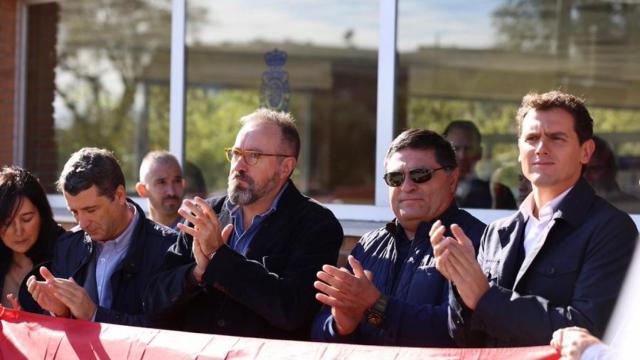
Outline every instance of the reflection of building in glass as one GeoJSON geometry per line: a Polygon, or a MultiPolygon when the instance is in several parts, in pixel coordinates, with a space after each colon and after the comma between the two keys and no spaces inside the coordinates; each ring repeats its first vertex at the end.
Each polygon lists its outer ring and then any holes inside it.
{"type": "MultiPolygon", "coordinates": [[[[407,127],[425,127],[441,132],[452,119],[471,118],[483,134],[483,157],[476,165],[477,176],[487,182],[493,175],[517,194],[519,169],[515,140],[515,111],[524,93],[558,88],[584,97],[596,120],[595,131],[610,142],[619,160],[618,182],[622,191],[640,197],[640,146],[640,109],[636,100],[640,98],[640,5],[635,3],[550,1],[544,2],[495,0],[487,3],[398,1],[396,44],[378,43],[382,4],[328,1],[321,6],[247,0],[240,2],[191,1],[187,8],[186,123],[185,157],[201,168],[210,192],[224,191],[228,167],[221,149],[232,144],[239,117],[259,107],[266,53],[278,48],[287,53],[289,108],[298,122],[303,141],[300,166],[294,175],[301,188],[326,202],[374,205],[374,191],[387,188],[375,172],[385,155],[376,153],[376,139],[384,139],[380,124],[389,125],[395,135],[407,127]],[[380,53],[397,55],[393,83],[381,82],[380,53]],[[394,105],[393,115],[378,114],[380,100],[394,105]],[[394,98],[381,97],[392,86],[394,98]]],[[[168,148],[169,133],[171,18],[170,1],[150,2],[134,1],[105,4],[94,1],[73,1],[25,4],[28,14],[24,75],[24,101],[15,117],[20,140],[1,143],[0,152],[35,171],[51,187],[61,161],[80,146],[92,145],[112,148],[121,160],[128,178],[134,179],[141,158],[149,149],[168,148]]],[[[0,0],[16,8],[17,0],[0,0]]],[[[9,53],[1,61],[17,58],[9,53]]],[[[9,73],[18,72],[13,64],[9,73]]]]}

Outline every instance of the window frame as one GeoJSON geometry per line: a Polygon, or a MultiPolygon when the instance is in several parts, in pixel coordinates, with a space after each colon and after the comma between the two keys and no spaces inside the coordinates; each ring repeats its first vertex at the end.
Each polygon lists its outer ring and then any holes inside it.
{"type": "MultiPolygon", "coordinates": [[[[378,68],[377,95],[375,192],[374,205],[359,205],[325,204],[344,225],[350,222],[366,222],[371,225],[363,227],[377,228],[381,222],[389,221],[394,216],[389,206],[387,186],[383,183],[384,159],[388,145],[392,141],[394,132],[395,97],[397,25],[398,0],[379,0],[379,27],[378,68]]],[[[169,151],[182,161],[184,154],[185,135],[184,130],[186,106],[185,101],[186,73],[186,0],[172,0],[170,91],[170,118],[169,151]]],[[[25,87],[26,32],[28,24],[27,7],[31,5],[54,2],[50,0],[23,0],[18,3],[18,31],[16,43],[19,48],[17,54],[19,64],[16,75],[20,91],[16,92],[17,101],[16,122],[14,141],[14,163],[24,165],[25,121],[24,104],[26,96],[25,87]]],[[[57,194],[47,194],[58,221],[74,221],[71,214],[65,215],[67,211],[64,196],[57,194]]],[[[512,214],[513,210],[475,209],[467,209],[471,214],[486,223],[512,214]]],[[[147,212],[148,206],[144,198],[132,197],[147,212]]],[[[354,236],[362,233],[364,228],[360,226],[356,232],[345,229],[345,234],[354,236]]],[[[630,214],[636,225],[640,228],[640,214],[630,214]]]]}

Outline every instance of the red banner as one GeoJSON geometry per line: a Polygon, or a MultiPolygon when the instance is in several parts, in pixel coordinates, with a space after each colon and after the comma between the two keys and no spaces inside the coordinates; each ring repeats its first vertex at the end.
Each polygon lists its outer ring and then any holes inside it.
{"type": "Polygon", "coordinates": [[[123,326],[49,317],[4,308],[0,307],[0,359],[195,359],[323,359],[360,359],[364,360],[387,359],[531,359],[559,359],[559,354],[551,347],[465,349],[386,347],[273,340],[192,333],[123,326]]]}

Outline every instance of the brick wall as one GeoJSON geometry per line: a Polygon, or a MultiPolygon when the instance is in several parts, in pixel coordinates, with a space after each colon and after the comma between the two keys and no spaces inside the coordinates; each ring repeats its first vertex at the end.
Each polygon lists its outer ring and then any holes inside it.
{"type": "Polygon", "coordinates": [[[0,0],[0,166],[13,163],[13,143],[15,95],[16,87],[15,81],[16,67],[15,61],[16,55],[16,20],[17,0],[0,0]]]}
{"type": "Polygon", "coordinates": [[[54,182],[57,178],[57,147],[55,139],[53,108],[55,85],[55,69],[57,62],[56,44],[59,15],[59,5],[54,3],[30,5],[28,9],[29,22],[27,39],[26,82],[27,96],[25,100],[25,120],[27,125],[25,131],[25,166],[37,175],[45,188],[49,192],[55,192],[54,182]]]}

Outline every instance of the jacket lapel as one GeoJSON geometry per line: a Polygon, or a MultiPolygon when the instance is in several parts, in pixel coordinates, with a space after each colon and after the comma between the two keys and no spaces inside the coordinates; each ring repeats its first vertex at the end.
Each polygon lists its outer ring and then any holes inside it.
{"type": "Polygon", "coordinates": [[[520,268],[519,253],[524,237],[524,231],[526,223],[526,220],[522,213],[518,212],[512,223],[498,232],[502,249],[502,253],[507,255],[501,256],[504,260],[501,270],[498,273],[498,284],[505,288],[511,289],[515,281],[516,276],[520,268]]]}

